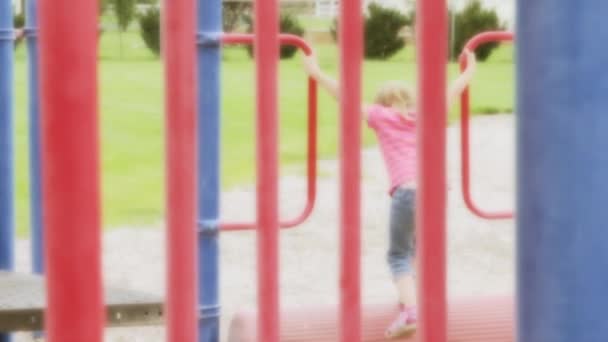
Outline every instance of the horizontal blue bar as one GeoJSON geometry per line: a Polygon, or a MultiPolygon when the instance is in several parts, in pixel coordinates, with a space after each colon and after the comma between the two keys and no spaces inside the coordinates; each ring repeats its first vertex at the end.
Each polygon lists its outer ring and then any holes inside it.
{"type": "Polygon", "coordinates": [[[27,27],[25,28],[24,29],[24,33],[26,37],[30,38],[34,38],[38,36],[38,29],[34,27],[27,27]]]}
{"type": "Polygon", "coordinates": [[[209,305],[205,306],[199,306],[199,319],[203,320],[206,319],[214,319],[220,316],[220,312],[221,306],[219,305],[209,305]]]}
{"type": "Polygon", "coordinates": [[[0,29],[0,40],[9,41],[14,41],[15,34],[15,30],[13,29],[0,29]]]}

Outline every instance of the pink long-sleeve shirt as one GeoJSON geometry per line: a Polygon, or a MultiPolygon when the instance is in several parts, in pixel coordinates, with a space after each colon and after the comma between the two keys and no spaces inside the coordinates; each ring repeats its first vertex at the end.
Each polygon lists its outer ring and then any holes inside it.
{"type": "MultiPolygon", "coordinates": [[[[396,188],[404,184],[414,183],[416,180],[417,167],[416,146],[416,123],[414,119],[407,118],[402,115],[395,109],[375,104],[367,107],[367,125],[375,131],[379,143],[379,147],[383,156],[390,181],[390,186],[389,193],[393,193],[396,188]]],[[[416,117],[411,112],[410,117],[416,117]]]]}

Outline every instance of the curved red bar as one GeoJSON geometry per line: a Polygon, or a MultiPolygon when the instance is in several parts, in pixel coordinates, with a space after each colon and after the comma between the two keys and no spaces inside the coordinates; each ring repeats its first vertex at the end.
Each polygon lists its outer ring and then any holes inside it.
{"type": "MultiPolygon", "coordinates": [[[[461,132],[461,159],[462,167],[461,178],[463,198],[466,205],[471,212],[480,218],[489,219],[508,219],[514,216],[512,212],[490,212],[480,208],[474,201],[471,194],[470,173],[470,135],[469,131],[470,111],[470,101],[469,90],[468,88],[463,91],[461,98],[461,120],[460,124],[461,132]]],[[[494,31],[492,32],[485,32],[475,36],[466,44],[465,48],[474,51],[479,46],[486,43],[499,41],[510,42],[514,39],[513,33],[501,31],[494,31]]],[[[464,54],[460,56],[460,63],[461,71],[465,70],[467,65],[464,54]]]]}
{"type": "Polygon", "coordinates": [[[495,42],[511,42],[514,40],[514,36],[512,32],[504,31],[487,31],[489,32],[484,32],[477,35],[470,39],[465,46],[465,49],[468,49],[472,51],[476,50],[478,46],[482,45],[486,43],[495,42]]]}
{"type": "MultiPolygon", "coordinates": [[[[281,45],[289,45],[298,47],[301,50],[307,55],[309,55],[312,53],[312,49],[308,43],[300,37],[295,35],[289,34],[279,34],[279,40],[281,45]]],[[[241,44],[246,45],[250,45],[254,43],[254,34],[223,34],[220,39],[223,45],[237,45],[241,44]]]]}
{"type": "MultiPolygon", "coordinates": [[[[308,138],[307,177],[307,200],[304,208],[296,218],[289,220],[280,222],[280,227],[286,229],[296,227],[305,221],[313,211],[316,200],[316,181],[317,143],[317,83],[313,78],[309,78],[308,83],[308,138]]],[[[309,56],[312,52],[312,48],[301,38],[297,36],[289,34],[280,34],[279,39],[281,44],[296,46],[309,56]]],[[[221,42],[226,45],[253,44],[254,38],[254,34],[225,34],[221,36],[221,42]]],[[[255,229],[256,223],[242,222],[240,223],[221,223],[220,227],[222,231],[237,231],[255,229]]]]}

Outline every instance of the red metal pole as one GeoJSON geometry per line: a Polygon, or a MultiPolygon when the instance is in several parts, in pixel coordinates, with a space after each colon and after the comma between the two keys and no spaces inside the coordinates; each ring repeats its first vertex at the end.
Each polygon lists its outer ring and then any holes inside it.
{"type": "MultiPolygon", "coordinates": [[[[279,222],[279,228],[289,229],[300,225],[308,218],[313,211],[316,199],[316,175],[317,153],[317,82],[312,78],[308,78],[308,135],[307,178],[307,197],[304,209],[295,218],[279,222]]],[[[308,55],[312,53],[312,48],[301,38],[297,36],[289,34],[279,34],[279,40],[281,45],[289,45],[298,47],[301,51],[308,55]]],[[[253,44],[255,37],[253,34],[224,34],[221,38],[221,43],[230,45],[241,44],[253,44]]],[[[225,222],[221,224],[221,231],[237,231],[255,229],[257,228],[256,222],[225,222]]]]}
{"type": "Polygon", "coordinates": [[[360,250],[360,174],[361,112],[361,74],[363,45],[362,40],[362,23],[361,10],[362,6],[360,0],[340,1],[340,58],[341,62],[340,77],[340,102],[341,122],[340,126],[341,152],[340,170],[341,176],[341,211],[340,215],[341,231],[341,264],[340,285],[341,293],[340,338],[342,342],[353,342],[361,340],[360,250]]]}
{"type": "Polygon", "coordinates": [[[98,7],[96,1],[42,0],[39,7],[40,25],[40,48],[43,160],[43,191],[46,237],[44,248],[47,268],[47,303],[45,327],[48,341],[55,342],[83,341],[98,342],[103,340],[104,315],[100,255],[100,212],[97,98],[97,21],[98,7]]]}
{"type": "Polygon", "coordinates": [[[317,159],[317,91],[317,82],[311,77],[308,81],[308,104],[307,106],[309,115],[308,124],[308,136],[307,134],[308,146],[307,173],[307,201],[305,209],[300,216],[293,220],[284,223],[288,227],[296,226],[305,221],[313,211],[316,199],[317,159]]]}
{"type": "Polygon", "coordinates": [[[166,149],[167,195],[166,199],[167,219],[168,282],[167,287],[167,340],[173,342],[197,342],[197,292],[196,241],[196,168],[196,113],[195,58],[196,54],[195,43],[195,4],[193,0],[165,0],[163,22],[163,49],[165,65],[166,95],[166,149]]]}
{"type": "Polygon", "coordinates": [[[263,0],[255,2],[255,45],[257,105],[257,214],[258,240],[257,244],[258,278],[258,308],[260,317],[258,331],[258,342],[278,342],[280,329],[279,320],[279,287],[278,276],[279,272],[278,237],[279,229],[278,204],[278,136],[277,70],[279,54],[278,21],[278,0],[263,0]]]}
{"type": "MultiPolygon", "coordinates": [[[[484,210],[476,204],[471,194],[470,173],[470,129],[469,125],[470,113],[470,94],[468,86],[463,92],[461,96],[461,120],[460,124],[461,130],[461,162],[462,166],[461,175],[462,192],[464,201],[469,210],[480,218],[489,219],[506,219],[513,218],[513,213],[505,211],[499,212],[491,212],[484,210]]],[[[480,33],[467,42],[466,49],[474,52],[478,46],[489,42],[500,41],[513,41],[513,35],[511,32],[497,31],[480,33]]],[[[465,56],[461,56],[460,61],[460,68],[462,72],[466,69],[467,63],[465,56]]]]}
{"type": "Polygon", "coordinates": [[[419,167],[419,182],[417,220],[419,279],[418,289],[419,295],[420,324],[419,335],[422,342],[446,342],[446,234],[445,230],[446,208],[446,157],[445,153],[446,135],[446,101],[445,97],[446,89],[447,33],[447,9],[445,0],[426,0],[417,2],[417,31],[419,74],[418,90],[419,98],[419,125],[418,129],[419,167]]]}

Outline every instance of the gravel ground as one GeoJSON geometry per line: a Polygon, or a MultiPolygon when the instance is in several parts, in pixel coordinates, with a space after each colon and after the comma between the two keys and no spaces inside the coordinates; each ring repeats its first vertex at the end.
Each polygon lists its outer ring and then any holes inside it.
{"type": "MultiPolygon", "coordinates": [[[[476,218],[464,206],[460,193],[459,133],[456,126],[448,128],[448,167],[449,295],[499,294],[512,292],[514,283],[514,225],[512,220],[498,221],[487,221],[476,218]]],[[[335,303],[337,299],[338,259],[338,162],[332,160],[319,162],[318,199],[314,213],[303,226],[281,233],[281,296],[283,306],[295,306],[316,303],[335,303]]],[[[514,156],[513,147],[514,118],[510,115],[475,117],[472,124],[472,146],[474,197],[489,209],[509,209],[513,208],[514,156]]],[[[104,233],[104,274],[106,283],[161,295],[164,291],[164,231],[160,225],[146,229],[127,227],[110,230],[104,233]]],[[[364,178],[363,183],[363,226],[362,265],[364,301],[370,303],[393,301],[395,296],[384,260],[389,199],[386,192],[387,182],[384,167],[378,150],[374,148],[363,151],[364,178]]],[[[222,330],[224,334],[232,313],[242,307],[252,307],[256,301],[256,284],[255,235],[251,232],[221,234],[221,297],[223,308],[222,330]]],[[[253,187],[245,187],[225,192],[222,202],[222,216],[226,219],[253,219],[253,187]]],[[[300,175],[281,178],[281,211],[284,217],[294,216],[303,206],[306,182],[300,175]]],[[[161,327],[107,329],[106,342],[164,341],[164,331],[161,327]]],[[[29,241],[20,240],[17,245],[18,270],[29,271],[29,241]]],[[[28,334],[18,334],[17,342],[31,341],[28,334]]]]}

